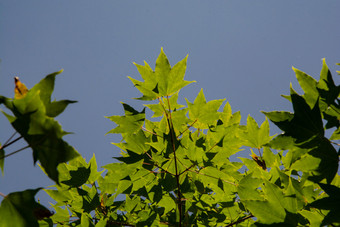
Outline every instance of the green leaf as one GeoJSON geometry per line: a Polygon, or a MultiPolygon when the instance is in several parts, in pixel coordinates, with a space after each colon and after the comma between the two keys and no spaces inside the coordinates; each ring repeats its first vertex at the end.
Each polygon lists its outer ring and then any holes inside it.
{"type": "Polygon", "coordinates": [[[176,204],[173,198],[168,195],[163,195],[162,199],[156,204],[160,207],[164,207],[165,209],[164,208],[164,213],[166,214],[172,210],[175,210],[176,208],[176,204]]]}
{"type": "Polygon", "coordinates": [[[296,73],[296,77],[301,87],[304,91],[305,92],[304,96],[303,96],[310,107],[313,107],[318,99],[319,94],[317,88],[317,81],[313,78],[307,74],[293,67],[294,72],[296,73]]]}
{"type": "Polygon", "coordinates": [[[147,144],[150,142],[150,138],[146,137],[145,133],[141,130],[134,134],[124,134],[123,137],[125,143],[112,143],[115,145],[125,151],[131,151],[137,154],[144,154],[145,152],[149,150],[150,146],[147,144]]]}
{"type": "Polygon", "coordinates": [[[304,155],[302,157],[292,164],[291,168],[294,169],[311,173],[308,179],[314,182],[319,182],[323,179],[326,179],[329,184],[332,181],[336,174],[338,170],[339,165],[338,160],[338,156],[336,151],[329,141],[325,140],[319,142],[318,147],[316,147],[304,155]]]}
{"type": "Polygon", "coordinates": [[[256,177],[253,177],[253,173],[249,173],[251,174],[246,175],[239,183],[237,191],[238,191],[238,195],[240,196],[241,200],[264,200],[262,195],[258,189],[257,189],[262,182],[262,180],[256,177]]]}
{"type": "Polygon", "coordinates": [[[283,199],[285,209],[289,212],[292,213],[296,213],[300,210],[302,209],[305,204],[301,188],[302,187],[298,188],[294,187],[294,185],[299,185],[299,182],[294,179],[290,178],[289,179],[289,183],[287,188],[284,192],[284,201],[283,199]],[[295,180],[295,184],[293,183],[295,180]]]}
{"type": "Polygon", "coordinates": [[[65,201],[71,200],[72,196],[70,192],[69,188],[58,188],[58,190],[46,189],[43,190],[50,196],[50,197],[56,201],[57,201],[57,204],[62,204],[63,206],[65,201]]]}
{"type": "Polygon", "coordinates": [[[305,141],[316,135],[322,137],[324,136],[324,132],[322,120],[318,103],[318,101],[312,109],[308,106],[305,100],[300,96],[296,94],[292,93],[291,96],[293,105],[294,113],[294,117],[290,123],[288,123],[290,128],[287,128],[285,131],[286,134],[295,138],[299,141],[305,141]]]}
{"type": "Polygon", "coordinates": [[[315,210],[314,211],[302,210],[298,212],[303,216],[308,219],[309,222],[311,227],[317,227],[322,226],[322,221],[324,217],[325,216],[321,213],[315,210]]]}
{"type": "Polygon", "coordinates": [[[253,178],[253,174],[249,174],[239,182],[238,191],[241,201],[253,215],[257,218],[257,222],[260,224],[273,225],[277,226],[279,225],[283,226],[283,224],[286,226],[297,226],[300,220],[301,216],[290,213],[287,209],[292,209],[292,204],[287,201],[281,189],[276,185],[266,180],[254,177],[253,178]]]}
{"type": "Polygon", "coordinates": [[[20,192],[15,192],[11,193],[4,198],[1,204],[0,209],[0,227],[8,227],[12,226],[21,227],[32,227],[39,226],[38,220],[49,217],[52,215],[49,210],[35,201],[34,196],[41,188],[32,190],[31,189],[20,192]]]}
{"type": "MultiPolygon", "coordinates": [[[[59,123],[50,116],[48,114],[51,97],[54,87],[55,76],[61,72],[57,72],[47,76],[32,88],[23,98],[14,100],[6,99],[4,100],[6,107],[10,109],[15,116],[11,116],[5,113],[15,130],[21,134],[33,150],[33,154],[34,164],[38,161],[40,162],[46,173],[51,179],[58,183],[58,175],[57,166],[61,163],[66,162],[78,156],[77,151],[61,138],[68,133],[64,132],[59,123]]],[[[59,108],[57,112],[53,111],[55,116],[63,111],[59,108]]]]}
{"type": "Polygon", "coordinates": [[[334,83],[331,73],[326,63],[325,59],[323,59],[323,65],[322,69],[320,73],[320,78],[319,82],[317,86],[322,101],[323,101],[329,106],[336,103],[335,102],[335,101],[338,97],[340,93],[340,86],[336,86],[334,83]]]}
{"type": "Polygon", "coordinates": [[[270,120],[282,130],[285,131],[289,129],[289,123],[291,122],[294,117],[295,116],[291,113],[283,111],[279,111],[267,112],[262,111],[262,113],[264,113],[269,120],[270,120]]]}
{"type": "Polygon", "coordinates": [[[118,126],[107,133],[127,133],[131,134],[139,130],[141,130],[142,125],[144,124],[145,116],[145,109],[142,110],[142,112],[139,112],[127,104],[123,103],[122,103],[125,112],[125,116],[115,116],[107,117],[112,121],[119,125],[118,126]]]}
{"type": "Polygon", "coordinates": [[[324,210],[329,210],[331,211],[327,214],[322,222],[322,225],[328,225],[334,223],[340,223],[340,218],[338,214],[339,214],[340,210],[339,206],[340,200],[340,188],[337,187],[333,185],[329,185],[320,183],[321,188],[330,196],[328,197],[322,198],[315,201],[310,204],[310,206],[316,208],[324,210]]]}
{"type": "Polygon", "coordinates": [[[61,100],[59,101],[54,101],[48,104],[46,108],[46,112],[47,116],[51,117],[55,117],[57,116],[64,111],[67,106],[72,103],[76,103],[78,101],[66,100],[61,100]]]}
{"type": "Polygon", "coordinates": [[[224,111],[220,113],[220,119],[225,127],[230,126],[235,124],[239,125],[241,120],[241,115],[239,111],[233,114],[232,111],[231,107],[229,103],[230,102],[227,102],[224,107],[223,110],[224,111]]]}
{"type": "Polygon", "coordinates": [[[225,99],[221,100],[214,100],[207,102],[203,93],[203,89],[201,89],[194,102],[195,103],[191,103],[186,99],[189,110],[189,118],[190,118],[192,122],[197,121],[194,126],[195,127],[201,129],[208,129],[210,125],[216,123],[216,122],[219,118],[220,114],[218,111],[222,103],[225,99]]]}
{"type": "Polygon", "coordinates": [[[138,99],[145,100],[154,100],[160,97],[166,97],[178,92],[182,88],[195,81],[185,81],[184,78],[186,67],[187,57],[181,61],[177,63],[174,67],[171,67],[167,58],[163,51],[163,47],[156,61],[155,71],[153,71],[149,65],[145,61],[145,66],[140,65],[136,64],[138,70],[145,82],[138,81],[130,77],[129,78],[140,92],[144,95],[138,99]]]}
{"type": "Polygon", "coordinates": [[[94,226],[99,227],[106,227],[107,225],[107,221],[109,220],[105,219],[102,219],[94,226]]]}
{"type": "Polygon", "coordinates": [[[35,93],[39,93],[41,99],[46,109],[46,112],[47,116],[51,117],[55,117],[62,113],[67,106],[67,105],[71,103],[75,103],[76,101],[67,100],[55,101],[51,102],[51,96],[53,92],[54,89],[55,77],[59,74],[63,72],[63,70],[59,71],[48,75],[32,88],[29,92],[35,93]]]}
{"type": "Polygon", "coordinates": [[[178,93],[174,93],[171,97],[164,98],[160,98],[158,104],[152,104],[144,105],[153,111],[154,113],[153,118],[162,116],[165,113],[169,113],[169,111],[175,111],[185,106],[177,103],[178,95],[178,93]]]}
{"type": "Polygon", "coordinates": [[[260,128],[259,129],[258,125],[254,119],[249,115],[247,119],[247,123],[246,130],[243,134],[244,139],[247,141],[244,145],[257,148],[261,148],[262,146],[266,144],[270,141],[272,137],[270,136],[269,135],[269,124],[267,119],[263,122],[260,128]]]}
{"type": "Polygon", "coordinates": [[[308,171],[312,175],[308,178],[316,183],[325,178],[327,182],[331,182],[337,172],[338,166],[337,153],[331,144],[324,136],[324,129],[318,102],[318,100],[312,109],[310,108],[305,99],[297,94],[291,89],[291,95],[294,111],[293,119],[292,117],[284,111],[284,114],[275,112],[276,113],[265,113],[267,117],[273,121],[277,126],[284,130],[284,134],[280,136],[280,143],[276,142],[276,147],[292,147],[292,142],[287,146],[282,139],[285,137],[291,137],[297,147],[311,149],[307,154],[295,161],[291,161],[292,165],[291,168],[302,171],[308,171]]]}
{"type": "Polygon", "coordinates": [[[93,155],[90,161],[89,160],[90,175],[88,179],[89,183],[92,184],[99,178],[104,171],[105,170],[103,170],[99,172],[98,172],[97,168],[97,164],[95,154],[93,154],[93,155]]]}
{"type": "Polygon", "coordinates": [[[82,194],[83,200],[82,208],[85,212],[89,213],[97,208],[100,204],[99,197],[96,187],[94,187],[88,188],[87,186],[83,186],[83,189],[86,190],[87,193],[83,195],[82,194]]]}
{"type": "Polygon", "coordinates": [[[69,172],[71,177],[71,179],[64,181],[62,181],[62,183],[67,185],[71,187],[79,187],[86,183],[89,178],[91,172],[91,168],[79,167],[77,170],[73,171],[72,170],[69,172]]]}
{"type": "Polygon", "coordinates": [[[64,209],[59,207],[54,207],[54,208],[56,212],[52,217],[53,222],[56,223],[68,223],[70,218],[70,216],[69,212],[67,208],[64,209]]]}
{"type": "Polygon", "coordinates": [[[86,213],[82,213],[81,217],[81,221],[79,226],[82,227],[94,227],[94,224],[92,222],[92,217],[88,214],[86,213]]]}
{"type": "Polygon", "coordinates": [[[266,147],[264,147],[263,150],[263,158],[265,162],[267,167],[272,167],[278,164],[278,163],[279,162],[275,163],[277,159],[276,157],[277,157],[271,150],[270,148],[266,147]]]}

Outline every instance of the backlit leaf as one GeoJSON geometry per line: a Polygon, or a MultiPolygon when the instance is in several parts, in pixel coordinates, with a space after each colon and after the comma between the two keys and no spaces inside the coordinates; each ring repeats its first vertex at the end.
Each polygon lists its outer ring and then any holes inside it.
{"type": "Polygon", "coordinates": [[[201,90],[194,101],[194,103],[191,103],[187,100],[186,99],[189,111],[189,118],[190,118],[192,122],[197,120],[197,123],[195,123],[195,127],[201,129],[207,129],[209,125],[214,124],[219,118],[220,114],[218,111],[221,105],[224,100],[214,100],[207,102],[203,93],[203,89],[201,89],[201,90]]]}
{"type": "Polygon", "coordinates": [[[107,117],[112,121],[119,125],[118,126],[107,133],[133,133],[139,130],[141,130],[142,125],[144,124],[145,116],[145,109],[142,110],[142,112],[139,112],[127,104],[123,103],[122,103],[124,108],[125,114],[125,116],[115,116],[107,117]]]}
{"type": "Polygon", "coordinates": [[[178,92],[182,88],[195,81],[185,81],[184,78],[186,67],[187,57],[181,61],[176,64],[175,66],[171,67],[167,58],[162,49],[156,61],[156,66],[154,72],[149,65],[145,61],[145,66],[140,65],[136,64],[138,70],[145,82],[138,81],[130,77],[129,78],[140,92],[144,95],[138,99],[145,100],[153,100],[163,96],[164,97],[170,96],[178,92]]]}

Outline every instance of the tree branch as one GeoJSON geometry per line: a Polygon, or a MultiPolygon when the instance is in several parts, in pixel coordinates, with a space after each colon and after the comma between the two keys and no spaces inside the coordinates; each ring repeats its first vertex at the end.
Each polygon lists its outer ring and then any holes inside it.
{"type": "Polygon", "coordinates": [[[179,173],[176,154],[175,139],[176,138],[172,122],[171,111],[171,110],[169,98],[167,95],[167,99],[169,108],[169,114],[166,113],[166,109],[165,111],[170,132],[172,146],[174,157],[175,172],[176,172],[175,176],[177,185],[177,195],[179,215],[179,227],[183,226],[182,225],[182,197],[180,188],[180,184],[179,179],[180,175],[179,173]]]}
{"type": "Polygon", "coordinates": [[[22,138],[24,137],[21,136],[10,142],[9,141],[11,139],[12,139],[15,134],[13,134],[10,138],[9,140],[8,139],[2,147],[0,147],[0,149],[3,149],[9,146],[22,138]]]}
{"type": "Polygon", "coordinates": [[[0,157],[0,159],[3,159],[12,155],[26,149],[30,147],[29,145],[27,146],[22,148],[18,150],[8,154],[4,156],[0,157]]]}
{"type": "Polygon", "coordinates": [[[229,227],[240,223],[250,218],[255,217],[252,215],[253,214],[249,215],[238,220],[227,225],[226,227],[229,227]]]}

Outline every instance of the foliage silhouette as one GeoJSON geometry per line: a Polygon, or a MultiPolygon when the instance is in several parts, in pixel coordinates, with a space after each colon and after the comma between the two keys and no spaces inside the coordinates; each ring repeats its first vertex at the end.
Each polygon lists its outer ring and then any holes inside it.
{"type": "MultiPolygon", "coordinates": [[[[283,96],[292,102],[294,112],[279,111],[263,112],[267,118],[260,126],[250,115],[245,126],[240,124],[241,116],[239,112],[233,113],[228,102],[223,105],[224,99],[207,101],[202,89],[193,102],[186,100],[186,105],[178,103],[179,91],[194,81],[184,81],[187,57],[172,67],[162,49],[154,70],[146,63],[142,65],[135,64],[143,80],[129,78],[142,95],[138,100],[145,102],[145,108],[140,111],[123,102],[124,115],[106,117],[117,125],[107,133],[121,134],[122,140],[114,144],[122,151],[116,162],[103,166],[103,171],[99,172],[95,156],[87,162],[69,145],[61,139],[66,133],[54,119],[73,101],[67,100],[51,102],[50,97],[53,90],[54,78],[59,72],[49,75],[26,93],[12,99],[0,96],[0,103],[13,112],[13,116],[3,112],[15,129],[33,151],[34,163],[38,160],[46,174],[57,183],[52,188],[44,189],[55,201],[53,214],[34,200],[34,195],[41,188],[11,193],[5,197],[0,208],[0,226],[49,226],[56,225],[87,226],[278,226],[319,226],[340,224],[338,203],[340,194],[339,155],[336,140],[340,139],[340,104],[339,100],[340,86],[336,86],[324,59],[319,81],[293,67],[304,94],[300,95],[291,87],[289,96],[283,96]],[[284,132],[277,136],[271,136],[268,118],[284,132]],[[229,158],[243,149],[249,150],[249,157],[240,157],[237,163],[229,158]],[[148,120],[146,113],[150,109],[154,115],[148,120]],[[330,138],[326,138],[326,130],[333,130],[330,138]],[[120,196],[125,196],[125,200],[119,200],[120,196]],[[17,217],[14,221],[11,216],[17,217]]],[[[4,157],[9,156],[3,150],[12,143],[10,138],[1,148],[0,165],[2,169],[4,157]]]]}

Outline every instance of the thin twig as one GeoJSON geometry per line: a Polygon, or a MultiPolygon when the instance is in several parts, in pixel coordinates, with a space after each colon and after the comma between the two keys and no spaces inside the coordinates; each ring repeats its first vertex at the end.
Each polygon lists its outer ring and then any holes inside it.
{"type": "MultiPolygon", "coordinates": [[[[22,138],[24,137],[21,136],[19,137],[14,140],[10,142],[6,141],[6,143],[1,147],[0,148],[0,149],[4,149],[4,148],[9,146],[22,138]]],[[[11,136],[10,140],[12,138],[11,136]]]]}
{"type": "Polygon", "coordinates": [[[185,132],[191,128],[197,121],[197,118],[192,124],[187,127],[184,131],[177,136],[178,139],[181,135],[185,134],[183,133],[185,132]]]}
{"type": "MultiPolygon", "coordinates": [[[[160,169],[171,175],[175,175],[174,174],[170,172],[158,165],[155,161],[151,156],[151,155],[146,152],[145,154],[152,160],[155,162],[153,164],[160,169]]],[[[144,163],[150,165],[152,164],[149,163],[144,163]]]]}
{"type": "Polygon", "coordinates": [[[186,172],[190,170],[189,169],[195,166],[193,163],[190,167],[188,167],[178,175],[181,175],[186,172]]]}
{"type": "Polygon", "coordinates": [[[212,176],[202,173],[199,172],[194,170],[188,169],[188,171],[193,172],[197,174],[198,174],[209,177],[216,179],[220,179],[222,181],[226,183],[231,184],[235,186],[236,186],[238,185],[234,183],[220,178],[212,176]]]}
{"type": "Polygon", "coordinates": [[[236,221],[231,223],[226,226],[227,227],[229,227],[240,223],[250,218],[255,217],[252,215],[253,214],[249,215],[236,221]]]}
{"type": "Polygon", "coordinates": [[[157,136],[163,138],[163,137],[147,129],[142,126],[141,125],[141,129],[152,134],[157,136]]]}
{"type": "Polygon", "coordinates": [[[338,143],[336,143],[332,141],[329,141],[332,143],[338,146],[340,146],[340,144],[338,143]]]}
{"type": "Polygon", "coordinates": [[[6,195],[0,192],[0,196],[5,197],[6,197],[6,195]]]}
{"type": "Polygon", "coordinates": [[[206,153],[211,151],[220,141],[216,143],[207,151],[206,152],[206,153]]]}
{"type": "MultiPolygon", "coordinates": [[[[175,134],[172,122],[171,113],[171,109],[170,105],[169,96],[167,96],[167,98],[169,109],[169,114],[167,114],[167,120],[170,132],[172,146],[174,157],[174,162],[176,175],[175,175],[177,186],[178,207],[179,213],[179,227],[183,226],[182,225],[182,197],[180,187],[178,168],[177,161],[176,153],[175,140],[175,134]]],[[[166,110],[165,111],[166,113],[166,110]]]]}
{"type": "Polygon", "coordinates": [[[262,159],[262,156],[260,148],[257,148],[259,153],[260,158],[262,159]]]}
{"type": "Polygon", "coordinates": [[[22,148],[18,150],[8,154],[2,157],[0,157],[0,159],[3,159],[8,157],[14,154],[26,149],[30,147],[29,145],[27,146],[22,148]]]}
{"type": "MultiPolygon", "coordinates": [[[[16,135],[17,131],[15,131],[9,139],[5,142],[3,146],[4,146],[16,135]]],[[[4,147],[0,147],[1,148],[2,148],[4,147]]]]}

